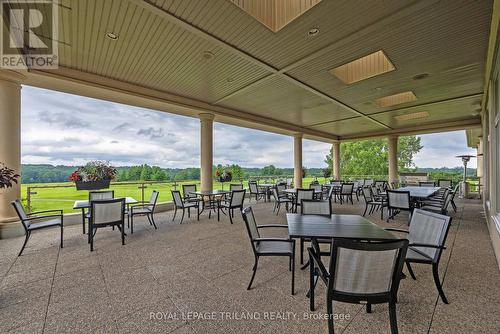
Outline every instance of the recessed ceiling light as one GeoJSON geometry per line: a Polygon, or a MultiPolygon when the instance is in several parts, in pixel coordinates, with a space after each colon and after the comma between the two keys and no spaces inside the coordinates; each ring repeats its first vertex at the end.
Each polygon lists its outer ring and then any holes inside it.
{"type": "Polygon", "coordinates": [[[311,28],[308,32],[308,36],[313,37],[318,35],[320,31],[320,29],[318,28],[311,28]]]}
{"type": "Polygon", "coordinates": [[[416,119],[428,118],[429,117],[429,113],[426,111],[421,111],[423,112],[418,112],[405,114],[396,116],[394,118],[399,121],[415,120],[416,119]]]}
{"type": "Polygon", "coordinates": [[[119,36],[116,34],[112,32],[108,32],[106,33],[106,37],[107,37],[112,40],[117,40],[119,36]]]}
{"type": "Polygon", "coordinates": [[[214,53],[210,51],[205,51],[202,53],[202,57],[207,60],[211,60],[214,56],[214,53]]]}
{"type": "Polygon", "coordinates": [[[404,103],[411,102],[417,100],[417,98],[413,92],[411,91],[407,91],[405,92],[399,93],[379,98],[375,100],[375,103],[380,107],[387,107],[404,103]]]}
{"type": "Polygon", "coordinates": [[[413,75],[413,80],[421,80],[426,78],[430,76],[430,74],[428,73],[420,73],[422,74],[418,74],[414,76],[413,75]]]}
{"type": "Polygon", "coordinates": [[[391,62],[382,50],[380,50],[330,70],[330,73],[338,78],[346,84],[350,84],[376,76],[395,70],[395,66],[391,62]]]}
{"type": "Polygon", "coordinates": [[[480,115],[480,111],[474,111],[470,113],[472,114],[470,115],[475,116],[479,116],[480,115]]]}
{"type": "Polygon", "coordinates": [[[226,79],[228,83],[230,83],[234,81],[234,79],[230,77],[226,79]]]}

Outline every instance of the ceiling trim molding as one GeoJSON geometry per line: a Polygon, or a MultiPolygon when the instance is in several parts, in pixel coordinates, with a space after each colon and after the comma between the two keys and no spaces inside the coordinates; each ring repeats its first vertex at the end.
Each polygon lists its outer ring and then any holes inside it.
{"type": "Polygon", "coordinates": [[[260,125],[266,132],[275,129],[274,133],[289,135],[299,132],[315,138],[321,138],[327,142],[338,139],[338,136],[265,117],[229,108],[218,106],[214,106],[205,102],[192,99],[125,82],[112,79],[89,73],[62,67],[56,70],[32,70],[27,73],[27,77],[24,83],[32,86],[49,89],[121,103],[148,108],[152,107],[140,101],[143,99],[162,105],[160,110],[185,116],[197,118],[199,113],[213,113],[216,117],[216,121],[229,124],[238,124],[238,120],[255,124],[257,129],[260,125]],[[226,122],[223,118],[231,118],[236,122],[226,122]],[[96,94],[96,89],[102,90],[96,94]],[[126,98],[121,95],[125,94],[126,98]]]}
{"type": "Polygon", "coordinates": [[[436,124],[425,125],[416,127],[411,127],[385,132],[377,132],[367,133],[363,135],[349,136],[341,136],[340,139],[342,141],[353,141],[369,139],[374,138],[387,137],[391,135],[405,136],[406,135],[417,135],[452,131],[465,130],[475,128],[479,128],[482,126],[480,118],[436,124]]]}

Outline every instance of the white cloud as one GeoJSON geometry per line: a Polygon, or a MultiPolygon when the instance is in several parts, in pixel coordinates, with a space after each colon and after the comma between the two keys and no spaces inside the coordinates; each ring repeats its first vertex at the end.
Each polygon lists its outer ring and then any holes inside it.
{"type": "MultiPolygon", "coordinates": [[[[418,167],[431,167],[435,168],[446,167],[453,167],[462,166],[462,161],[455,156],[466,154],[476,155],[476,150],[467,147],[466,136],[465,131],[455,131],[451,132],[421,135],[421,143],[423,148],[415,157],[415,162],[418,167]]],[[[476,169],[476,159],[472,159],[468,166],[476,169]]]]}

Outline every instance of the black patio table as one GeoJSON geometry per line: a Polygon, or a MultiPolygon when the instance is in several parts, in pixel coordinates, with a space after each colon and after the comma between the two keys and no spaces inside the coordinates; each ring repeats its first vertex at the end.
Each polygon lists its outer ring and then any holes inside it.
{"type": "MultiPolygon", "coordinates": [[[[393,234],[385,230],[381,227],[365,218],[359,215],[332,214],[331,216],[313,215],[304,215],[291,213],[287,213],[286,218],[287,218],[288,228],[290,238],[310,238],[314,244],[319,239],[347,239],[371,241],[381,241],[398,239],[393,234]]],[[[305,269],[309,265],[308,261],[301,269],[305,269]]],[[[309,290],[306,295],[308,298],[310,294],[309,290]]]]}
{"type": "Polygon", "coordinates": [[[397,191],[407,191],[410,193],[410,197],[417,199],[424,199],[429,197],[433,195],[439,190],[440,190],[440,187],[429,187],[411,186],[407,186],[405,187],[401,187],[397,189],[394,190],[397,191]]]}
{"type": "Polygon", "coordinates": [[[287,219],[289,235],[292,238],[307,238],[316,239],[320,238],[349,239],[373,241],[379,241],[397,239],[394,235],[376,224],[359,215],[332,214],[331,216],[311,215],[304,215],[291,213],[287,213],[286,217],[287,219]]]}
{"type": "Polygon", "coordinates": [[[213,209],[215,215],[217,208],[217,202],[216,197],[219,196],[223,196],[230,193],[229,191],[221,190],[209,190],[207,191],[198,191],[190,192],[190,194],[194,194],[201,197],[202,201],[202,209],[200,212],[200,214],[204,211],[206,206],[205,203],[205,198],[208,198],[209,220],[211,217],[211,213],[213,209]]]}

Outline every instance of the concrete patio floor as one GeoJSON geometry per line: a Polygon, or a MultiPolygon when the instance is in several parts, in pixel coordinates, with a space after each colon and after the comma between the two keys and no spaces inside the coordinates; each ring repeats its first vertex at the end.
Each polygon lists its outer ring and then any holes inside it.
{"type": "MultiPolygon", "coordinates": [[[[264,258],[260,261],[253,289],[246,291],[253,263],[253,256],[242,218],[237,215],[233,226],[224,215],[220,222],[204,214],[198,223],[195,218],[185,219],[183,224],[171,222],[172,212],[157,214],[158,230],[154,230],[144,220],[136,221],[134,234],[127,237],[125,246],[121,246],[119,232],[99,230],[95,241],[95,251],[91,253],[79,225],[65,227],[65,248],[58,249],[58,230],[39,231],[33,235],[22,257],[16,257],[24,238],[0,240],[0,325],[2,333],[177,333],[326,333],[326,320],[319,319],[326,309],[324,288],[318,283],[316,312],[309,312],[306,294],[308,286],[308,270],[300,271],[297,260],[296,295],[290,296],[290,275],[285,258],[264,258]],[[193,312],[208,312],[200,319],[193,312]],[[253,320],[240,318],[254,316],[253,320]]],[[[400,333],[499,333],[498,306],[500,302],[500,275],[485,223],[480,214],[481,204],[476,199],[459,202],[459,211],[453,215],[453,221],[441,263],[440,274],[444,280],[443,287],[451,304],[445,306],[439,298],[433,280],[430,266],[413,265],[418,280],[406,279],[401,282],[397,310],[400,333]]],[[[363,305],[335,303],[334,310],[338,319],[335,323],[337,333],[389,333],[388,309],[386,305],[374,305],[372,314],[367,314],[363,305]]],[[[284,211],[277,217],[272,212],[272,204],[251,202],[258,223],[286,223],[284,211]]],[[[334,204],[335,213],[362,214],[364,203],[334,204]]],[[[383,226],[406,227],[406,214],[389,223],[380,221],[377,213],[368,218],[383,226]]],[[[275,235],[283,232],[276,230],[266,233],[275,235]]]]}

